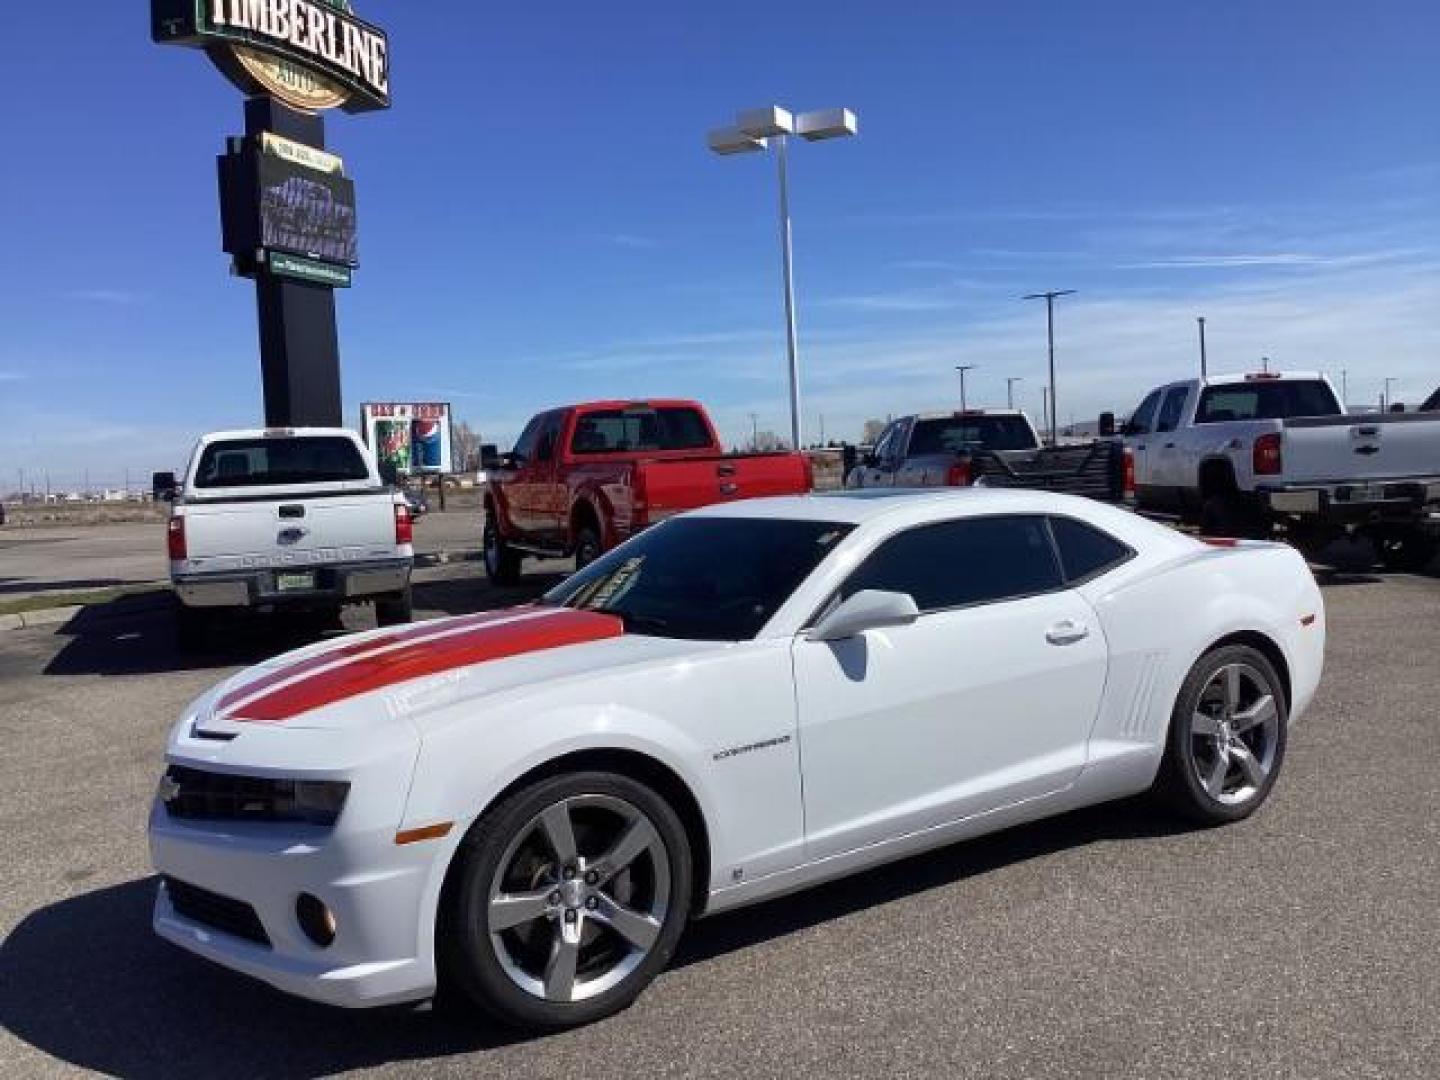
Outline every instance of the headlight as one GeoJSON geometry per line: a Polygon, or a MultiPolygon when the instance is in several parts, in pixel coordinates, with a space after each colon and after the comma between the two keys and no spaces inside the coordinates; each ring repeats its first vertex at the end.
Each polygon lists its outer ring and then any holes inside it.
{"type": "Polygon", "coordinates": [[[349,781],[280,779],[223,773],[172,764],[161,781],[158,796],[170,816],[190,820],[241,820],[314,824],[328,827],[335,823],[343,808],[350,786],[349,781]]]}

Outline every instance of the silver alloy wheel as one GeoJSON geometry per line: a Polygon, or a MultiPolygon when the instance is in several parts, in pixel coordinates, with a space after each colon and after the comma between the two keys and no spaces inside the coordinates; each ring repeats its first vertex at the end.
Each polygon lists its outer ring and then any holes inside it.
{"type": "Polygon", "coordinates": [[[1229,806],[1247,802],[1262,788],[1275,764],[1281,718],[1271,687],[1262,672],[1247,663],[1231,663],[1216,670],[1202,690],[1191,720],[1190,757],[1200,784],[1213,799],[1229,806]]]}
{"type": "Polygon", "coordinates": [[[661,932],[671,900],[670,860],[654,822],[633,804],[610,795],[587,794],[567,797],[541,811],[516,833],[503,853],[489,888],[485,930],[502,969],[519,988],[540,999],[556,1002],[576,1002],[601,994],[619,984],[647,958],[661,932]]]}

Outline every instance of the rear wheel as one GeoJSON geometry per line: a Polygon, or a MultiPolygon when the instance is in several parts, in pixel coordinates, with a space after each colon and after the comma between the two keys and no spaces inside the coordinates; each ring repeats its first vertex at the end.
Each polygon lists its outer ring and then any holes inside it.
{"type": "Polygon", "coordinates": [[[483,557],[487,576],[492,583],[506,586],[518,584],[521,574],[522,555],[506,543],[495,524],[493,514],[487,513],[483,531],[483,557]]]}
{"type": "Polygon", "coordinates": [[[585,523],[576,530],[575,555],[576,570],[582,569],[599,557],[602,552],[602,545],[598,531],[593,524],[585,523]]]}
{"type": "Polygon", "coordinates": [[[667,802],[647,786],[618,773],[588,772],[551,777],[521,790],[485,814],[462,842],[447,884],[436,940],[443,978],[468,1001],[505,1022],[528,1028],[552,1030],[591,1022],[627,1007],[667,963],[683,930],[691,893],[691,856],[682,823],[667,802]]]}
{"type": "Polygon", "coordinates": [[[212,619],[208,609],[190,607],[177,600],[175,603],[174,626],[176,645],[182,653],[193,653],[202,651],[208,643],[208,633],[212,619]]]}
{"type": "Polygon", "coordinates": [[[413,601],[411,588],[408,584],[401,592],[388,596],[383,596],[376,599],[375,606],[377,625],[382,627],[402,624],[411,622],[413,618],[413,601]]]}
{"type": "Polygon", "coordinates": [[[1237,821],[1249,815],[1266,800],[1280,770],[1286,749],[1288,710],[1283,684],[1265,655],[1250,646],[1236,645],[1216,649],[1202,657],[1187,676],[1172,712],[1164,760],[1154,791],[1177,812],[1204,825],[1237,821]]]}
{"type": "Polygon", "coordinates": [[[1262,524],[1257,515],[1247,507],[1235,493],[1226,492],[1213,494],[1205,498],[1201,506],[1199,516],[1199,531],[1202,536],[1238,538],[1256,538],[1262,535],[1262,524]]]}
{"type": "Polygon", "coordinates": [[[1440,538],[1429,535],[1417,528],[1389,533],[1381,538],[1379,544],[1379,558],[1387,570],[1406,572],[1419,572],[1425,570],[1440,551],[1440,538]]]}

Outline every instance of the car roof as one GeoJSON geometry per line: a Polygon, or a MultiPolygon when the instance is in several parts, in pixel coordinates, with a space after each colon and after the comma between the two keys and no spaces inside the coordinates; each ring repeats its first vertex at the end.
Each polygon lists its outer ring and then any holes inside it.
{"type": "Polygon", "coordinates": [[[1317,381],[1323,379],[1322,373],[1315,371],[1286,370],[1270,372],[1249,372],[1209,375],[1202,381],[1207,385],[1224,385],[1253,382],[1317,381]]]}
{"type": "Polygon", "coordinates": [[[200,442],[207,444],[220,441],[248,440],[281,437],[326,437],[341,436],[353,439],[358,438],[358,434],[351,429],[340,427],[296,427],[290,428],[277,427],[265,429],[238,429],[209,432],[200,436],[200,442]]]}
{"type": "Polygon", "coordinates": [[[959,419],[974,417],[1022,417],[1026,414],[1018,409],[979,408],[973,409],[944,411],[940,410],[921,412],[912,415],[913,419],[922,421],[926,420],[959,419]]]}
{"type": "Polygon", "coordinates": [[[765,518],[824,521],[859,524],[892,514],[914,514],[930,508],[936,518],[1013,513],[1072,513],[1091,518],[1096,510],[1110,509],[1089,499],[1043,491],[975,487],[920,489],[871,489],[814,493],[803,495],[756,498],[711,505],[688,513],[688,517],[765,518]]]}

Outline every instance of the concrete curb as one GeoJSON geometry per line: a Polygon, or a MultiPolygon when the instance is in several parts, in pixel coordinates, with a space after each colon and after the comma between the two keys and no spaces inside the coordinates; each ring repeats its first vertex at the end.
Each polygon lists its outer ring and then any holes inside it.
{"type": "Polygon", "coordinates": [[[84,605],[72,605],[63,607],[45,608],[27,612],[4,615],[0,615],[0,630],[29,628],[34,627],[60,625],[69,621],[84,609],[84,605]]]}

